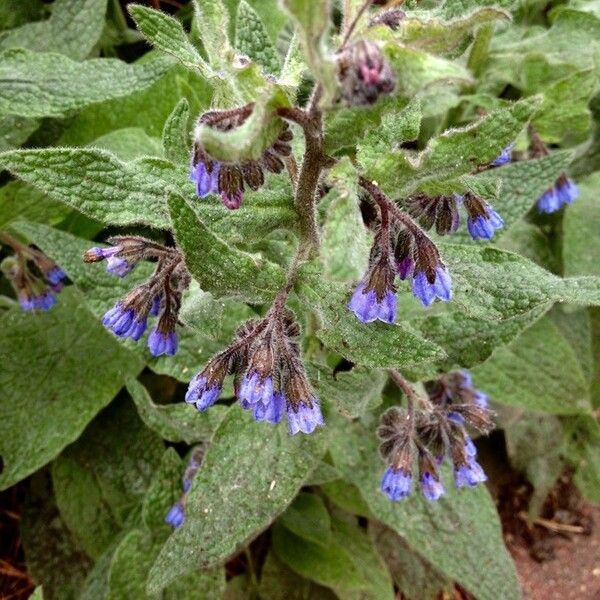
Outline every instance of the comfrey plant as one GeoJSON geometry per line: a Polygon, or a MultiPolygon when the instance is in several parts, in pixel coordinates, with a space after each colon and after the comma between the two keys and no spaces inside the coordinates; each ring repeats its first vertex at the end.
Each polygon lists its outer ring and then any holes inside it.
{"type": "MultiPolygon", "coordinates": [[[[600,304],[594,215],[598,142],[588,101],[596,90],[598,39],[588,37],[590,52],[567,51],[576,32],[587,37],[594,13],[565,5],[511,10],[452,0],[426,3],[347,0],[193,0],[180,12],[172,2],[165,12],[129,3],[130,17],[154,49],[138,44],[117,4],[86,22],[101,24],[94,39],[59,44],[58,22],[77,37],[82,29],[73,18],[72,2],[52,2],[52,19],[2,34],[0,68],[10,93],[0,93],[4,127],[21,118],[0,154],[0,240],[2,247],[0,314],[4,344],[0,372],[0,487],[30,477],[34,509],[23,512],[24,544],[34,566],[63,563],[68,590],[83,587],[82,595],[138,598],[181,595],[270,597],[275,586],[288,596],[324,597],[323,585],[337,594],[388,600],[416,596],[410,576],[392,580],[398,549],[443,593],[455,581],[476,598],[517,600],[520,592],[485,479],[507,468],[506,457],[535,484],[532,506],[541,505],[551,483],[535,478],[541,461],[550,475],[568,465],[581,489],[591,488],[598,433],[593,416],[592,340],[597,315],[586,308],[600,304]],[[36,509],[60,539],[54,544],[37,542],[36,509]],[[44,29],[49,53],[30,42],[44,29]],[[70,547],[61,560],[35,553],[70,547]],[[525,452],[530,439],[549,452],[525,452]],[[24,129],[41,129],[20,142],[24,129]],[[500,416],[495,424],[487,393],[500,416]],[[503,434],[485,437],[497,425],[503,434]]],[[[55,572],[41,579],[49,598],[57,597],[55,572]]]]}

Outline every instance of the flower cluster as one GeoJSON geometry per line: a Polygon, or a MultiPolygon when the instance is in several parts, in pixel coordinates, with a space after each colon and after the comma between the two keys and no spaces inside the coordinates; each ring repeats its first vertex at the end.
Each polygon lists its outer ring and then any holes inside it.
{"type": "Polygon", "coordinates": [[[396,8],[384,10],[378,13],[369,20],[369,27],[372,27],[380,25],[386,26],[395,31],[400,27],[400,23],[406,18],[406,14],[403,10],[396,8]]]}
{"type": "Polygon", "coordinates": [[[194,477],[201,465],[204,451],[202,447],[198,446],[192,451],[191,456],[182,478],[182,485],[183,493],[180,499],[170,508],[165,517],[165,522],[175,529],[181,527],[185,521],[186,517],[185,506],[186,508],[187,495],[191,489],[194,477]]]}
{"type": "Polygon", "coordinates": [[[254,105],[249,104],[242,107],[225,111],[213,110],[205,113],[199,118],[193,152],[190,179],[195,183],[197,195],[202,199],[210,194],[220,194],[223,204],[230,209],[238,209],[242,203],[245,185],[256,192],[264,183],[264,168],[273,173],[280,173],[284,168],[283,160],[291,154],[292,131],[286,121],[281,121],[281,130],[275,142],[268,148],[264,150],[259,160],[227,161],[219,161],[209,155],[199,140],[198,131],[203,127],[209,127],[221,131],[229,131],[243,125],[252,113],[254,105]]]}
{"type": "Polygon", "coordinates": [[[368,323],[378,320],[391,324],[396,320],[397,305],[394,281],[397,275],[401,280],[411,278],[413,294],[421,301],[424,306],[428,306],[437,298],[443,301],[448,301],[452,298],[451,280],[448,270],[441,260],[437,247],[415,224],[409,221],[399,222],[393,213],[386,216],[384,220],[391,218],[392,226],[383,225],[377,229],[367,271],[351,297],[348,307],[361,322],[368,323]]]}
{"type": "Polygon", "coordinates": [[[562,206],[570,204],[579,197],[579,190],[576,184],[563,172],[553,185],[545,191],[537,201],[537,208],[540,213],[552,213],[560,210],[562,206]]]}
{"type": "Polygon", "coordinates": [[[57,302],[57,294],[63,289],[66,275],[60,267],[40,250],[16,243],[16,253],[4,259],[0,268],[7,278],[14,290],[23,311],[46,311],[52,308],[57,302]]]}
{"type": "Polygon", "coordinates": [[[361,39],[339,51],[337,58],[337,74],[340,85],[342,98],[350,105],[367,105],[374,104],[382,94],[389,94],[395,89],[395,76],[390,66],[383,56],[377,44],[368,40],[361,39]]]}
{"type": "Polygon", "coordinates": [[[289,433],[293,435],[299,432],[308,434],[324,423],[319,403],[312,390],[300,357],[300,350],[294,339],[301,331],[291,311],[273,308],[265,318],[249,320],[238,329],[235,340],[227,349],[213,357],[202,371],[195,376],[190,383],[185,400],[201,411],[205,411],[219,399],[225,377],[229,374],[236,374],[235,390],[242,408],[251,411],[255,420],[276,424],[280,422],[285,412],[287,416],[289,433]]]}
{"type": "Polygon", "coordinates": [[[412,216],[416,218],[423,227],[428,230],[435,226],[437,234],[442,236],[457,231],[460,221],[459,206],[463,205],[467,215],[467,229],[474,240],[491,240],[496,230],[503,227],[504,221],[496,211],[484,200],[476,196],[472,192],[468,192],[463,195],[456,194],[431,197],[422,193],[415,194],[406,201],[406,209],[412,216]]]}
{"type": "Polygon", "coordinates": [[[130,273],[141,260],[156,260],[156,269],[149,279],[134,288],[114,305],[104,316],[102,323],[117,336],[138,341],[147,330],[149,316],[157,317],[157,323],[148,336],[148,347],[153,356],[174,355],[178,349],[178,338],[176,330],[183,291],[189,286],[191,278],[178,251],[138,236],[117,236],[108,239],[112,246],[107,248],[94,247],[84,253],[84,261],[89,263],[107,260],[107,271],[122,278],[130,273]]]}
{"type": "Polygon", "coordinates": [[[465,427],[469,425],[486,434],[492,427],[491,414],[488,408],[488,398],[484,393],[473,388],[470,374],[466,371],[452,372],[426,385],[430,399],[424,408],[408,412],[395,407],[383,414],[377,433],[381,441],[380,453],[388,465],[381,482],[381,489],[391,500],[396,501],[408,497],[412,490],[414,462],[418,464],[420,485],[424,497],[431,501],[439,499],[445,492],[438,469],[448,456],[454,466],[454,481],[457,488],[472,487],[486,480],[486,475],[476,459],[477,450],[465,427]]]}

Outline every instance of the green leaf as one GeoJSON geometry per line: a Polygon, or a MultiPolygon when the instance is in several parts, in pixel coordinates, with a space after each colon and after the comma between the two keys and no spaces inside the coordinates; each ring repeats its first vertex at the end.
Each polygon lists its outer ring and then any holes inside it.
{"type": "Polygon", "coordinates": [[[373,520],[369,525],[369,533],[377,549],[387,564],[394,582],[408,600],[437,600],[441,593],[451,593],[453,586],[450,581],[416,552],[392,529],[373,520]]]}
{"type": "Polygon", "coordinates": [[[187,516],[185,524],[172,535],[162,549],[151,571],[148,589],[155,593],[181,575],[198,566],[207,566],[223,561],[245,543],[267,527],[293,499],[325,451],[325,435],[322,431],[310,436],[296,437],[289,436],[283,427],[273,427],[255,423],[250,415],[244,412],[237,405],[232,407],[215,432],[187,500],[187,516]],[[232,519],[231,514],[243,514],[243,519],[232,519]],[[193,540],[202,540],[201,547],[193,540]]]}
{"type": "Polygon", "coordinates": [[[350,297],[345,287],[324,281],[318,272],[307,266],[303,269],[298,292],[304,305],[316,313],[320,321],[320,327],[316,332],[317,337],[330,349],[340,354],[352,362],[367,366],[380,368],[389,367],[410,367],[439,358],[444,355],[441,349],[412,331],[406,324],[390,325],[381,323],[363,324],[345,307],[350,297]]]}
{"type": "Polygon", "coordinates": [[[512,318],[528,312],[541,305],[550,302],[567,302],[585,305],[597,305],[600,301],[600,279],[594,277],[560,278],[539,267],[527,259],[511,253],[487,246],[475,245],[444,244],[440,246],[442,256],[452,276],[454,296],[453,300],[472,316],[494,320],[512,318]]]}
{"type": "Polygon", "coordinates": [[[120,526],[105,500],[100,486],[92,470],[80,462],[75,454],[67,450],[52,463],[52,482],[57,504],[63,520],[86,554],[95,559],[99,558],[110,545],[113,539],[119,532],[120,526]]]}
{"type": "Polygon", "coordinates": [[[406,501],[393,503],[380,490],[380,481],[384,468],[377,454],[377,438],[359,425],[345,426],[346,435],[333,438],[330,450],[336,467],[340,469],[345,479],[358,487],[374,516],[402,536],[411,548],[416,551],[450,579],[458,582],[480,600],[510,599],[518,600],[521,596],[515,569],[503,544],[500,526],[495,507],[485,487],[456,491],[449,484],[446,496],[436,503],[429,503],[416,493],[406,501]]]}
{"type": "Polygon", "coordinates": [[[329,0],[280,0],[281,4],[289,14],[296,26],[296,34],[301,45],[307,63],[312,73],[324,86],[326,98],[332,95],[336,80],[333,63],[327,58],[324,38],[329,26],[331,9],[329,0]]]}
{"type": "Polygon", "coordinates": [[[272,299],[284,283],[283,271],[277,266],[258,256],[253,256],[228,246],[207,229],[196,213],[185,200],[174,194],[168,199],[178,247],[184,252],[187,268],[200,284],[201,288],[219,295],[230,295],[252,302],[262,302],[272,299]]]}
{"type": "Polygon", "coordinates": [[[124,96],[152,85],[166,72],[171,64],[169,60],[156,58],[131,65],[115,59],[92,59],[79,64],[60,54],[42,54],[23,49],[10,49],[0,53],[0,112],[30,117],[60,117],[71,111],[82,108],[90,104],[124,96]]]}
{"type": "Polygon", "coordinates": [[[592,123],[588,102],[598,83],[598,75],[591,70],[578,72],[553,84],[544,90],[544,100],[533,122],[534,127],[544,141],[548,143],[571,145],[584,142],[588,137],[592,123]]]}
{"type": "Polygon", "coordinates": [[[330,542],[331,538],[331,527],[329,514],[324,503],[319,496],[309,493],[300,493],[279,519],[278,523],[282,525],[291,532],[305,540],[310,542],[327,546],[330,542]]]}
{"type": "Polygon", "coordinates": [[[342,479],[330,482],[320,485],[321,489],[325,494],[335,505],[352,514],[372,518],[370,511],[360,492],[357,487],[342,479]]]}
{"type": "Polygon", "coordinates": [[[115,130],[100,137],[93,141],[90,145],[94,148],[100,148],[114,154],[118,159],[126,161],[131,161],[146,155],[161,156],[163,152],[163,149],[160,142],[157,138],[149,137],[143,129],[139,128],[123,128],[115,130]]]}
{"type": "Polygon", "coordinates": [[[45,600],[75,600],[85,578],[87,571],[92,567],[92,563],[72,537],[56,507],[52,493],[52,487],[47,473],[39,473],[32,478],[29,486],[19,524],[19,530],[27,564],[27,571],[35,583],[43,586],[45,600]]]}
{"type": "Polygon", "coordinates": [[[508,21],[512,18],[508,12],[490,7],[488,8],[480,8],[462,17],[447,21],[427,14],[409,15],[402,22],[399,30],[391,35],[387,32],[389,37],[394,37],[400,42],[412,48],[421,49],[436,55],[446,55],[455,53],[464,47],[465,39],[473,29],[480,25],[500,20],[508,21]]]}
{"type": "Polygon", "coordinates": [[[168,219],[164,185],[157,187],[156,178],[145,177],[138,163],[124,163],[106,151],[91,149],[48,148],[36,150],[14,151],[0,154],[0,164],[16,176],[46,193],[52,198],[103,222],[124,225],[142,223],[157,227],[167,227],[168,219]]]}
{"type": "Polygon", "coordinates": [[[195,24],[205,50],[208,56],[210,65],[216,68],[229,68],[229,62],[232,52],[228,36],[230,16],[226,8],[221,0],[193,0],[193,4],[195,17],[195,24]]]}
{"type": "Polygon", "coordinates": [[[589,387],[576,353],[551,320],[545,317],[523,333],[509,346],[500,348],[483,364],[474,368],[472,373],[477,385],[499,403],[520,406],[528,409],[558,414],[574,414],[590,411],[589,387]]]}
{"type": "Polygon", "coordinates": [[[53,459],[62,448],[76,439],[93,416],[114,397],[127,376],[136,374],[141,368],[141,361],[124,350],[87,309],[81,295],[74,290],[66,289],[60,295],[58,304],[48,313],[32,315],[13,310],[0,315],[0,323],[4,336],[3,347],[6,354],[0,374],[0,405],[5,416],[0,425],[0,450],[5,468],[0,476],[0,486],[3,490],[53,459]],[[43,403],[44,411],[38,410],[43,403]]]}
{"type": "Polygon", "coordinates": [[[276,556],[271,549],[268,554],[262,569],[259,590],[259,594],[261,598],[267,598],[270,600],[305,600],[308,598],[315,598],[314,584],[307,579],[303,578],[284,565],[276,556]]]}
{"type": "Polygon", "coordinates": [[[236,21],[236,38],[235,45],[238,50],[246,55],[265,69],[268,74],[277,75],[281,69],[281,62],[278,54],[270,39],[262,20],[256,12],[245,0],[241,0],[238,6],[236,21]]]}
{"type": "Polygon", "coordinates": [[[330,175],[333,181],[334,187],[323,202],[329,201],[322,233],[322,254],[325,265],[325,274],[333,279],[341,281],[354,281],[360,278],[366,269],[371,244],[360,212],[357,179],[354,169],[348,160],[338,165],[330,175]]]}
{"type": "Polygon", "coordinates": [[[309,376],[319,398],[333,404],[339,413],[343,416],[351,419],[361,416],[368,409],[379,404],[382,390],[387,378],[381,371],[362,367],[355,367],[348,371],[341,371],[333,374],[329,368],[316,365],[309,368],[309,376]]]}
{"type": "Polygon", "coordinates": [[[104,27],[107,0],[56,0],[52,5],[52,11],[48,19],[24,24],[0,36],[0,49],[20,47],[37,52],[55,52],[65,55],[74,60],[83,60],[89,55],[100,38],[104,27]]]}
{"type": "Polygon", "coordinates": [[[578,184],[580,189],[580,197],[565,211],[563,219],[563,251],[562,251],[565,275],[600,275],[600,267],[598,259],[600,255],[600,240],[597,234],[597,227],[600,217],[600,206],[597,200],[597,190],[600,183],[600,173],[594,173],[578,184]]]}
{"type": "Polygon", "coordinates": [[[31,134],[37,130],[40,124],[39,120],[12,115],[0,116],[0,151],[4,151],[19,147],[28,139],[31,134]]]}
{"type": "Polygon", "coordinates": [[[539,98],[518,101],[507,108],[496,110],[469,126],[461,129],[451,129],[430,140],[423,151],[413,156],[400,149],[388,153],[367,162],[362,166],[368,171],[368,177],[374,179],[388,192],[397,191],[403,195],[428,182],[443,180],[470,173],[477,165],[483,165],[493,161],[508,144],[513,142],[533,114],[539,104],[539,98]]]}
{"type": "Polygon", "coordinates": [[[210,74],[210,70],[186,34],[181,23],[176,19],[163,12],[137,4],[128,4],[127,9],[144,37],[158,49],[178,59],[188,68],[197,69],[207,78],[210,74]]]}
{"type": "Polygon", "coordinates": [[[344,546],[336,541],[332,541],[328,544],[317,544],[297,536],[282,526],[276,524],[272,533],[272,539],[273,549],[277,557],[288,567],[300,575],[322,585],[347,592],[351,590],[358,590],[365,587],[365,582],[358,565],[354,562],[344,546]]]}
{"type": "Polygon", "coordinates": [[[190,444],[208,441],[227,411],[226,407],[220,405],[214,406],[211,410],[204,413],[190,410],[188,405],[182,402],[175,404],[159,405],[154,403],[145,387],[135,379],[128,379],[127,388],[136,406],[139,416],[149,428],[156,432],[163,438],[171,442],[183,442],[190,444]]]}
{"type": "Polygon", "coordinates": [[[170,160],[176,164],[186,164],[190,156],[190,145],[188,124],[190,115],[190,109],[188,99],[182,98],[172,111],[165,123],[162,136],[163,145],[165,156],[170,160]]]}
{"type": "Polygon", "coordinates": [[[529,516],[535,519],[539,516],[546,498],[553,487],[564,468],[562,457],[564,443],[563,438],[563,429],[559,419],[553,415],[541,414],[526,414],[519,415],[517,419],[504,427],[507,450],[512,464],[515,469],[524,473],[533,487],[533,493],[529,501],[529,516]]]}

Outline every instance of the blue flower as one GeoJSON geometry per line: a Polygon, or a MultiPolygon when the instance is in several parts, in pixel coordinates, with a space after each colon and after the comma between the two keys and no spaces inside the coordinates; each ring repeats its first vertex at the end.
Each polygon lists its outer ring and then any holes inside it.
{"type": "Polygon", "coordinates": [[[419,271],[413,276],[412,287],[413,294],[421,301],[424,306],[430,306],[436,297],[444,301],[448,301],[452,299],[451,279],[448,270],[442,264],[438,264],[435,270],[434,280],[431,282],[424,271],[419,271]]]}
{"type": "Polygon", "coordinates": [[[178,528],[184,524],[186,516],[184,507],[181,501],[170,508],[170,509],[165,517],[165,522],[174,528],[178,528]]]}
{"type": "Polygon", "coordinates": [[[310,396],[307,401],[302,400],[294,407],[291,402],[287,402],[288,429],[290,434],[294,435],[299,432],[310,434],[320,425],[325,425],[319,404],[314,396],[310,396]]]}
{"type": "Polygon", "coordinates": [[[411,494],[412,482],[412,475],[401,469],[396,471],[390,466],[386,471],[381,482],[381,491],[387,495],[392,501],[397,501],[406,498],[411,494]]]}
{"type": "Polygon", "coordinates": [[[46,278],[49,283],[54,286],[59,285],[62,281],[66,279],[66,274],[59,266],[55,266],[46,274],[46,278]]]}
{"type": "Polygon", "coordinates": [[[443,485],[440,480],[436,476],[429,472],[424,472],[421,476],[421,487],[424,497],[429,501],[437,501],[445,492],[443,485]]]}
{"type": "Polygon", "coordinates": [[[464,425],[465,421],[464,417],[459,413],[452,411],[448,413],[448,419],[458,425],[464,425]]]}
{"type": "Polygon", "coordinates": [[[356,289],[347,307],[364,323],[369,323],[378,320],[391,324],[395,322],[397,309],[397,302],[395,292],[391,289],[386,290],[383,295],[379,298],[376,289],[367,289],[367,284],[363,282],[356,289]]]}
{"type": "Polygon", "coordinates": [[[572,203],[579,195],[579,190],[576,184],[568,177],[563,172],[559,177],[551,188],[547,189],[538,200],[537,205],[539,213],[552,213],[557,211],[563,206],[572,203]]]}
{"type": "Polygon", "coordinates": [[[488,240],[492,239],[496,230],[502,228],[504,225],[504,221],[497,212],[488,206],[486,215],[479,215],[474,218],[469,217],[467,221],[468,230],[473,240],[483,239],[488,240]]]}
{"type": "Polygon", "coordinates": [[[501,153],[495,160],[490,163],[491,166],[501,166],[510,162],[511,162],[511,156],[514,143],[510,145],[503,149],[501,153]]]}
{"type": "Polygon", "coordinates": [[[201,373],[190,382],[185,398],[186,403],[195,405],[198,410],[202,412],[206,410],[218,400],[222,390],[222,386],[216,383],[209,383],[207,378],[201,373]]]}
{"type": "Polygon", "coordinates": [[[253,412],[254,419],[258,422],[263,421],[273,424],[279,423],[282,419],[286,402],[284,395],[279,392],[275,392],[268,403],[259,402],[254,405],[253,412]]]}
{"type": "Polygon", "coordinates": [[[271,376],[263,377],[257,370],[250,373],[246,373],[240,386],[238,394],[241,406],[245,409],[252,409],[257,403],[261,403],[267,406],[273,401],[273,380],[271,376]]]}
{"type": "Polygon", "coordinates": [[[465,443],[465,452],[467,456],[471,458],[475,457],[477,453],[477,449],[473,441],[470,436],[466,436],[465,443]]]}
{"type": "Polygon", "coordinates": [[[489,405],[489,396],[481,390],[474,390],[474,401],[480,408],[487,409],[489,405]]]}
{"type": "Polygon", "coordinates": [[[135,310],[132,308],[127,309],[119,302],[105,314],[102,321],[104,326],[113,331],[113,333],[119,337],[127,338],[128,337],[135,341],[139,340],[145,331],[147,326],[147,320],[145,316],[136,316],[135,310]]]}
{"type": "Polygon", "coordinates": [[[485,482],[487,478],[482,468],[473,456],[469,456],[466,463],[459,464],[454,471],[455,484],[457,488],[470,487],[475,487],[478,483],[485,482]]]}
{"type": "Polygon", "coordinates": [[[218,181],[220,168],[220,164],[217,162],[213,162],[208,166],[204,161],[199,161],[191,168],[190,180],[196,184],[196,193],[200,198],[204,198],[212,193],[216,194],[218,190],[218,181]]]}
{"type": "Polygon", "coordinates": [[[158,316],[159,313],[161,308],[162,299],[161,295],[156,295],[153,299],[149,314],[153,316],[158,316]]]}
{"type": "Polygon", "coordinates": [[[57,302],[56,296],[51,291],[47,290],[35,295],[21,294],[19,296],[19,303],[22,310],[27,311],[39,310],[44,311],[50,310],[57,302]]]}
{"type": "Polygon", "coordinates": [[[94,262],[102,260],[107,260],[107,266],[106,270],[110,273],[122,278],[131,272],[135,265],[133,265],[124,258],[116,256],[123,248],[120,246],[111,246],[113,247],[103,248],[96,247],[89,249],[86,253],[86,259],[90,262],[94,262]]]}
{"type": "Polygon", "coordinates": [[[178,337],[175,331],[165,331],[167,332],[160,331],[158,327],[155,327],[150,334],[148,338],[148,347],[152,355],[156,357],[163,355],[173,356],[178,351],[178,337]]]}

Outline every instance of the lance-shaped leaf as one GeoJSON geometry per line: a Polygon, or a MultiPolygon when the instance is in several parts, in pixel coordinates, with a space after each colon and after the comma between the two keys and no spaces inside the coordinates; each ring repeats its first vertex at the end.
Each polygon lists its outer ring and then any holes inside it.
{"type": "Polygon", "coordinates": [[[46,313],[32,315],[21,312],[17,309],[5,312],[0,319],[4,338],[3,347],[5,354],[0,379],[0,404],[4,416],[0,425],[0,454],[3,458],[4,469],[0,477],[0,488],[6,488],[28,475],[54,458],[62,448],[76,439],[96,413],[113,399],[127,375],[135,375],[142,367],[141,361],[122,348],[89,311],[81,294],[72,288],[61,291],[59,303],[46,313]]]}
{"type": "Polygon", "coordinates": [[[191,149],[188,126],[190,114],[190,107],[187,99],[182,98],[172,111],[164,125],[162,136],[162,140],[165,156],[176,164],[186,164],[190,157],[191,149]]]}
{"type": "Polygon", "coordinates": [[[426,148],[416,155],[412,155],[403,150],[392,151],[385,155],[370,156],[362,163],[369,177],[375,180],[389,192],[411,192],[418,186],[431,181],[438,181],[452,178],[469,173],[477,166],[487,164],[494,160],[506,146],[513,142],[534,113],[539,104],[540,98],[531,98],[517,102],[510,107],[493,111],[473,124],[461,129],[451,129],[430,140],[426,148]]]}
{"type": "Polygon", "coordinates": [[[346,480],[357,486],[375,517],[401,535],[412,549],[420,554],[440,572],[450,579],[459,583],[480,600],[495,600],[499,597],[508,600],[518,600],[521,596],[515,569],[503,543],[500,525],[495,507],[485,487],[458,491],[454,490],[450,480],[447,486],[447,495],[435,503],[428,502],[415,491],[411,497],[401,502],[393,502],[380,491],[380,482],[384,467],[377,454],[377,438],[359,424],[345,426],[345,435],[333,438],[330,450],[334,463],[346,480]],[[482,569],[486,577],[481,577],[482,569]]]}
{"type": "Polygon", "coordinates": [[[138,28],[150,43],[160,50],[175,57],[188,67],[197,69],[206,77],[210,76],[210,69],[188,38],[180,22],[176,19],[161,11],[152,9],[138,4],[129,4],[127,8],[138,28]]]}
{"type": "Polygon", "coordinates": [[[334,95],[336,83],[336,76],[333,62],[328,58],[324,38],[330,23],[330,13],[331,9],[330,0],[280,0],[283,6],[292,18],[296,26],[296,34],[302,47],[305,59],[312,73],[322,85],[325,92],[325,97],[328,102],[334,95]]]}
{"type": "Polygon", "coordinates": [[[309,310],[314,310],[320,320],[320,326],[316,333],[317,337],[329,348],[355,363],[373,367],[410,367],[442,357],[444,353],[437,345],[422,338],[405,323],[390,325],[379,323],[363,324],[346,307],[351,293],[343,286],[326,282],[310,267],[303,269],[303,274],[298,291],[302,301],[309,310]]]}
{"type": "Polygon", "coordinates": [[[227,9],[221,0],[193,0],[195,20],[195,26],[208,57],[210,65],[216,68],[223,67],[228,67],[228,62],[231,58],[231,46],[228,38],[230,17],[227,9]]]}
{"type": "Polygon", "coordinates": [[[187,268],[200,284],[201,288],[220,296],[235,296],[250,302],[262,302],[271,300],[284,283],[284,274],[281,268],[259,256],[254,256],[231,247],[212,233],[201,220],[194,209],[178,195],[170,194],[169,206],[177,243],[184,255],[187,268]]]}
{"type": "Polygon", "coordinates": [[[217,429],[189,494],[186,506],[186,523],[167,540],[151,570],[148,587],[149,592],[157,592],[182,575],[195,568],[222,562],[242,545],[266,528],[290,503],[325,451],[325,432],[317,432],[309,436],[289,436],[284,426],[272,426],[254,422],[251,415],[242,411],[238,406],[233,406],[217,429]],[[243,514],[244,519],[232,519],[231,514],[243,514]]]}
{"type": "MultiPolygon", "coordinates": [[[[0,39],[0,48],[24,48],[37,52],[57,52],[75,60],[83,60],[88,56],[101,37],[105,23],[107,0],[56,0],[52,5],[52,12],[47,20],[29,22],[4,33],[0,39]]],[[[27,6],[27,10],[31,11],[31,6],[27,6]]]]}
{"type": "Polygon", "coordinates": [[[515,317],[528,312],[548,302],[569,302],[582,305],[598,305],[600,301],[600,277],[585,277],[561,278],[539,267],[531,261],[516,254],[495,248],[475,245],[444,244],[441,248],[441,254],[452,276],[454,296],[452,301],[457,303],[469,314],[476,317],[499,320],[515,317]]]}
{"type": "Polygon", "coordinates": [[[580,359],[572,347],[549,317],[545,317],[519,336],[511,345],[497,349],[487,361],[472,371],[476,384],[499,403],[519,406],[532,410],[561,414],[575,414],[592,411],[589,396],[589,384],[580,364],[580,359]]]}
{"type": "Polygon", "coordinates": [[[236,39],[235,44],[236,48],[264,68],[267,73],[277,75],[281,69],[281,61],[276,49],[272,43],[267,32],[263,21],[253,8],[244,0],[242,0],[238,6],[236,21],[236,39]]]}
{"type": "Polygon", "coordinates": [[[115,59],[92,59],[81,63],[75,62],[61,54],[42,54],[23,49],[10,49],[0,53],[0,112],[31,117],[62,117],[67,113],[97,102],[129,95],[134,92],[150,86],[166,73],[172,64],[171,59],[156,57],[138,64],[131,65],[115,59]]]}
{"type": "Polygon", "coordinates": [[[163,438],[172,442],[183,442],[190,444],[208,441],[226,413],[226,407],[218,405],[204,413],[190,410],[188,405],[182,402],[174,404],[155,404],[144,386],[136,380],[132,378],[127,381],[127,390],[130,394],[141,418],[148,427],[159,434],[163,438]]]}

